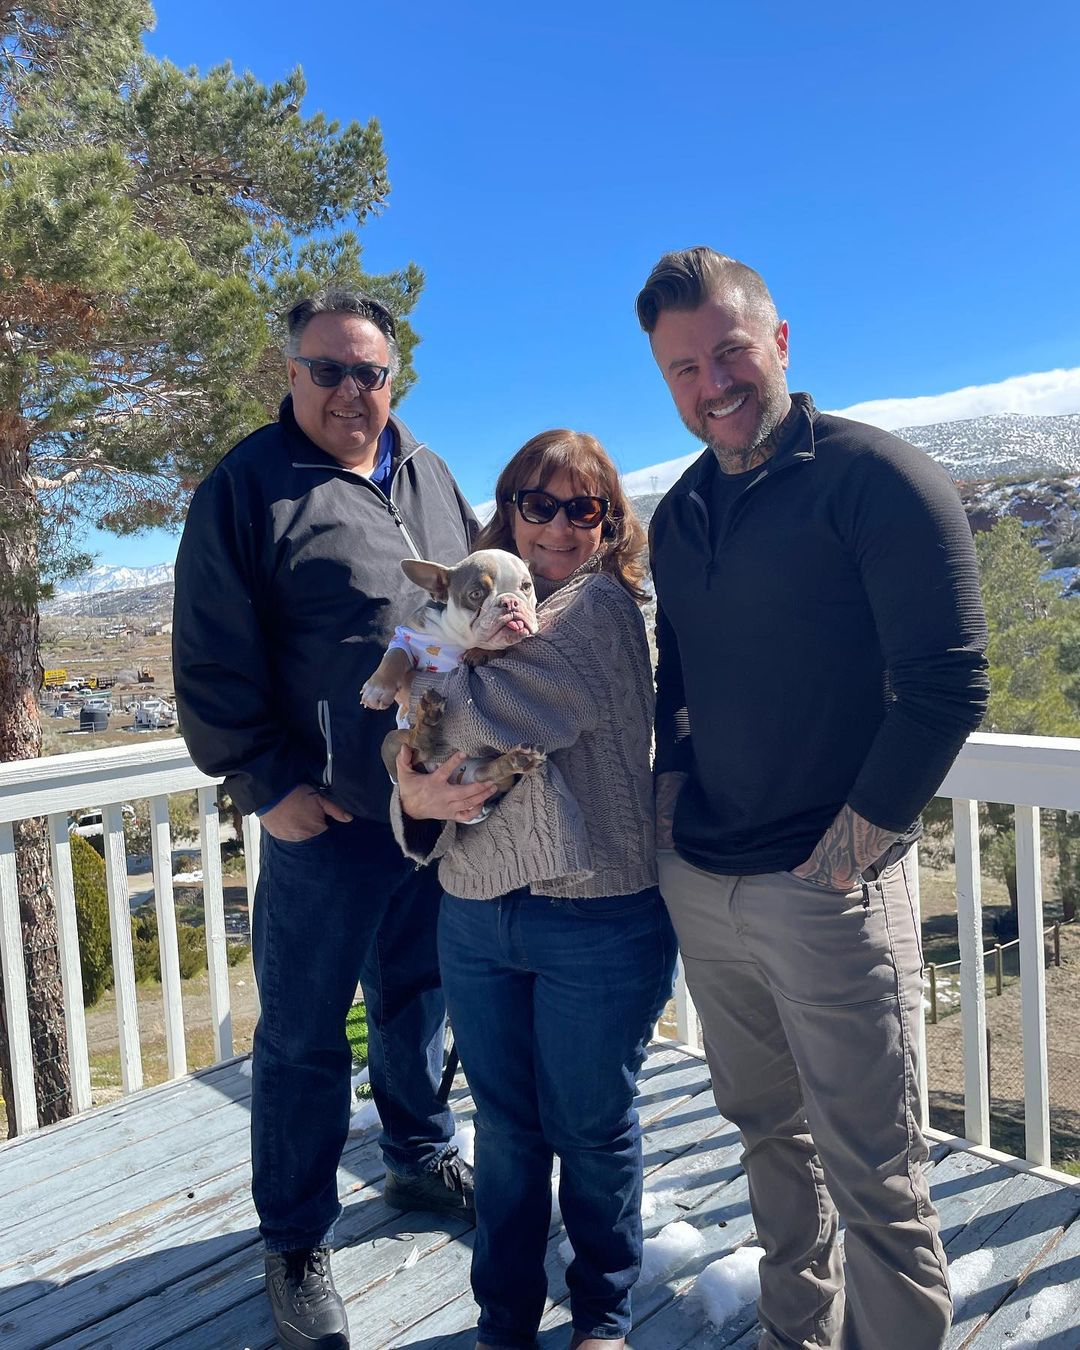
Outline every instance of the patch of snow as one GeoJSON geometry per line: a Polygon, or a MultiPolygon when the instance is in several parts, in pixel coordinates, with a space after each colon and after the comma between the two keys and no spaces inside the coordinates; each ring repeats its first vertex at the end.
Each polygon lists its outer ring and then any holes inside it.
{"type": "Polygon", "coordinates": [[[252,1074],[252,1061],[250,1056],[239,1065],[239,1073],[243,1076],[250,1078],[252,1074]]]}
{"type": "Polygon", "coordinates": [[[1061,1285],[1042,1289],[1032,1299],[1024,1321],[1005,1339],[1010,1350],[1038,1350],[1055,1323],[1067,1316],[1073,1295],[1071,1285],[1061,1285]]]}
{"type": "Polygon", "coordinates": [[[656,1195],[651,1192],[646,1191],[642,1193],[641,1214],[642,1219],[647,1219],[653,1217],[656,1213],[658,1201],[656,1195]]]}
{"type": "Polygon", "coordinates": [[[172,878],[173,883],[186,884],[192,884],[203,881],[203,873],[201,869],[195,871],[175,873],[172,878]]]}
{"type": "Polygon", "coordinates": [[[704,1250],[705,1242],[700,1232],[686,1221],[675,1221],[665,1226],[655,1236],[645,1239],[643,1246],[643,1256],[639,1285],[643,1287],[658,1283],[669,1278],[704,1250]]]}
{"type": "Polygon", "coordinates": [[[708,1265],[696,1279],[693,1293],[701,1301],[707,1321],[718,1328],[738,1314],[742,1308],[755,1302],[760,1292],[759,1264],[765,1250],[757,1246],[745,1246],[708,1265]]]}
{"type": "Polygon", "coordinates": [[[349,1124],[349,1135],[361,1134],[380,1126],[381,1122],[375,1104],[373,1100],[365,1100],[351,1116],[349,1124]]]}
{"type": "Polygon", "coordinates": [[[963,1255],[948,1263],[948,1277],[954,1305],[954,1316],[959,1314],[965,1303],[987,1282],[993,1263],[993,1255],[991,1251],[984,1248],[963,1255]]]}
{"type": "Polygon", "coordinates": [[[456,1147],[462,1160],[471,1166],[474,1164],[475,1132],[475,1124],[470,1120],[459,1123],[450,1142],[456,1147]]]}

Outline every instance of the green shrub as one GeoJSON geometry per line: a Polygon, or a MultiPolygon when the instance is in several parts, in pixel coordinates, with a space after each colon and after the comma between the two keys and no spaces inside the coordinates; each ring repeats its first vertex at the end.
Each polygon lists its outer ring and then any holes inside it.
{"type": "Polygon", "coordinates": [[[95,848],[82,836],[73,834],[70,838],[71,854],[83,989],[84,1007],[92,1007],[113,983],[107,892],[104,861],[95,848]]]}
{"type": "MultiPolygon", "coordinates": [[[[151,910],[145,910],[132,917],[132,940],[135,974],[137,982],[161,981],[160,952],[156,914],[151,910]]],[[[177,923],[177,940],[180,975],[187,980],[208,967],[204,929],[184,923],[177,923]]]]}
{"type": "Polygon", "coordinates": [[[177,929],[180,971],[182,978],[189,978],[207,968],[207,953],[204,929],[187,924],[178,924],[177,929]]]}

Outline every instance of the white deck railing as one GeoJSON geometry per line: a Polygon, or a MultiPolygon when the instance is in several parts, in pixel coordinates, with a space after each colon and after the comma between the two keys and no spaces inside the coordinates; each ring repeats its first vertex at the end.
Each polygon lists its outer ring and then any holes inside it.
{"type": "MultiPolygon", "coordinates": [[[[230,1058],[233,1050],[216,782],[195,768],[181,739],[68,754],[0,765],[0,945],[17,1130],[20,1135],[38,1127],[19,908],[14,822],[37,816],[48,816],[73,1107],[77,1113],[91,1106],[91,1087],[69,835],[69,814],[79,807],[101,807],[122,1089],[126,1095],[143,1087],[122,804],[133,799],[150,799],[153,882],[161,968],[168,1072],[172,1079],[188,1073],[173,892],[173,859],[168,807],[170,793],[197,791],[211,1016],[216,1059],[230,1058]]],[[[245,817],[244,834],[249,907],[257,878],[259,831],[245,817]]]]}
{"type": "MultiPolygon", "coordinates": [[[[154,891],[160,946],[169,1076],[187,1073],[174,908],[168,795],[194,789],[198,792],[209,981],[217,1058],[230,1057],[232,1045],[216,784],[193,766],[181,739],[66,755],[0,765],[0,951],[19,1134],[37,1128],[33,1069],[22,950],[13,821],[47,814],[49,822],[74,1110],[90,1107],[90,1081],[68,830],[69,811],[85,805],[104,808],[106,868],[123,1092],[138,1091],[142,1082],[121,803],[147,797],[151,804],[154,891]]],[[[975,734],[969,739],[939,793],[953,799],[964,1057],[965,1147],[997,1157],[990,1140],[980,872],[977,802],[1007,803],[1015,807],[1026,1140],[1024,1159],[1004,1158],[1026,1168],[1048,1168],[1050,1151],[1039,807],[1080,811],[1080,740],[975,734]]],[[[699,1025],[680,970],[676,990],[677,1033],[686,1046],[700,1048],[699,1025]]],[[[258,827],[245,817],[244,836],[249,905],[258,873],[258,827]]]]}

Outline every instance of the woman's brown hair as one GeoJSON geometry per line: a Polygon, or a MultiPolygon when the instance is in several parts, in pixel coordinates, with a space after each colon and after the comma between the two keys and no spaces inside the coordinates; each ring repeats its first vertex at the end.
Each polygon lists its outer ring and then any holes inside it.
{"type": "Polygon", "coordinates": [[[607,498],[611,504],[602,528],[600,551],[602,568],[616,577],[639,604],[650,597],[642,583],[648,573],[645,562],[646,536],[622,488],[617,469],[602,445],[593,436],[566,429],[553,429],[536,435],[517,451],[502,471],[497,482],[495,514],[479,533],[473,548],[500,548],[516,553],[513,534],[514,496],[522,488],[544,488],[558,473],[565,472],[579,493],[607,498]]]}

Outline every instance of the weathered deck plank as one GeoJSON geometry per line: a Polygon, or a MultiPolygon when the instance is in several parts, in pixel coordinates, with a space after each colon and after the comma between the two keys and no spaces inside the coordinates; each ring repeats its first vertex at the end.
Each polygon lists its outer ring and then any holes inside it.
{"type": "MultiPolygon", "coordinates": [[[[275,1341],[262,1289],[262,1256],[249,1191],[248,1133],[250,1082],[234,1062],[157,1089],[0,1148],[0,1195],[4,1195],[0,1252],[0,1339],[6,1350],[272,1350],[275,1341]]],[[[1017,1350],[1028,1345],[1064,1350],[1080,1347],[1080,1191],[941,1147],[930,1179],[951,1261],[974,1254],[983,1278],[959,1310],[949,1350],[1017,1350]]],[[[662,1048],[648,1056],[638,1095],[651,1208],[644,1226],[650,1236],[674,1220],[686,1220],[701,1232],[704,1248],[668,1279],[636,1289],[632,1350],[751,1350],[759,1334],[750,1308],[719,1329],[708,1327],[693,1285],[702,1268],[754,1238],[738,1133],[715,1112],[703,1061],[678,1049],[662,1048]]],[[[476,1312],[467,1286],[472,1237],[470,1224],[392,1211],[381,1201],[382,1162],[374,1133],[348,1143],[338,1180],[346,1211],[338,1227],[334,1274],[349,1309],[354,1345],[365,1350],[472,1350],[476,1312]]],[[[549,1300],[539,1339],[542,1350],[565,1350],[569,1318],[560,1222],[555,1215],[548,1250],[549,1300]]],[[[464,1085],[453,1094],[460,1117],[472,1110],[464,1085]]]]}

